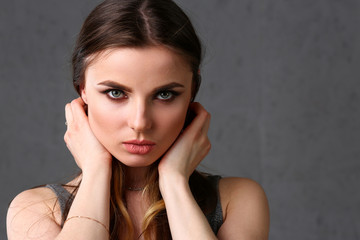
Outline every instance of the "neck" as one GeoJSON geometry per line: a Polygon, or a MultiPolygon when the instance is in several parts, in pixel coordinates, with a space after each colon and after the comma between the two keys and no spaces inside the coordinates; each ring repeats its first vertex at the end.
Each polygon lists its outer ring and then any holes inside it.
{"type": "Polygon", "coordinates": [[[125,178],[125,186],[128,188],[133,188],[133,189],[137,188],[141,188],[145,186],[146,184],[146,176],[150,168],[151,167],[129,167],[125,166],[124,168],[125,178]]]}

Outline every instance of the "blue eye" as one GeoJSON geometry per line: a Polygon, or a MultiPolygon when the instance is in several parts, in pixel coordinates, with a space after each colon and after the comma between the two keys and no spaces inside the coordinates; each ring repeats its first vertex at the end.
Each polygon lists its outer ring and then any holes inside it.
{"type": "Polygon", "coordinates": [[[125,96],[124,92],[120,90],[110,90],[109,89],[108,94],[110,97],[115,99],[122,98],[125,96]]]}
{"type": "Polygon", "coordinates": [[[161,100],[169,100],[173,98],[174,96],[174,94],[172,92],[168,91],[165,91],[158,93],[157,98],[161,100]]]}

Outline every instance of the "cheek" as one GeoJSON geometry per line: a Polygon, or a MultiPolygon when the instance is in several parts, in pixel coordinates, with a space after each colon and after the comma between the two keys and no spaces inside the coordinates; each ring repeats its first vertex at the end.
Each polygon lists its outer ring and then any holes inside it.
{"type": "Polygon", "coordinates": [[[113,110],[114,109],[109,109],[108,105],[104,104],[103,105],[101,101],[99,101],[95,102],[89,103],[88,111],[89,121],[90,126],[95,135],[100,141],[104,141],[104,139],[107,135],[107,139],[113,132],[114,134],[114,127],[119,127],[121,124],[122,118],[119,118],[113,110]]]}
{"type": "Polygon", "coordinates": [[[173,140],[178,136],[184,125],[185,120],[188,107],[186,106],[188,105],[180,105],[178,106],[165,109],[164,109],[160,112],[156,114],[157,118],[156,123],[157,123],[157,127],[169,137],[173,140]]]}

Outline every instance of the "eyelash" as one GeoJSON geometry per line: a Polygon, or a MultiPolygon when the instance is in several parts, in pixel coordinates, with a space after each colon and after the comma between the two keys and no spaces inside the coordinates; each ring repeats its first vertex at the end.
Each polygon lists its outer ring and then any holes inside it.
{"type": "Polygon", "coordinates": [[[109,90],[105,90],[104,93],[112,100],[121,100],[125,98],[127,98],[127,97],[124,91],[119,89],[107,89],[109,90]],[[111,92],[114,92],[112,91],[116,91],[118,92],[122,95],[125,97],[115,97],[111,96],[111,92]]]}
{"type": "MultiPolygon", "coordinates": [[[[161,90],[154,95],[154,99],[164,102],[170,102],[176,98],[176,97],[180,95],[180,93],[176,91],[170,90],[161,90]],[[161,99],[157,97],[162,93],[167,93],[171,95],[171,97],[167,99],[161,99]]],[[[127,99],[127,97],[124,91],[119,89],[109,89],[102,92],[107,95],[111,100],[119,101],[120,100],[127,99]],[[122,97],[115,97],[111,96],[111,92],[114,92],[112,91],[116,91],[121,93],[122,97]]]]}
{"type": "Polygon", "coordinates": [[[162,90],[155,94],[156,99],[157,99],[164,102],[169,102],[173,100],[178,96],[180,95],[180,93],[172,90],[162,90]],[[159,99],[158,96],[162,93],[166,93],[171,95],[170,98],[166,99],[159,99]]]}

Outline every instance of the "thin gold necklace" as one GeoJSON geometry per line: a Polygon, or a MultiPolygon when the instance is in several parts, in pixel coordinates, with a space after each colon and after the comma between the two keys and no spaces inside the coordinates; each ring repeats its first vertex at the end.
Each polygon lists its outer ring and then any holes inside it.
{"type": "Polygon", "coordinates": [[[128,187],[126,188],[130,191],[143,191],[144,189],[144,187],[128,187]]]}

